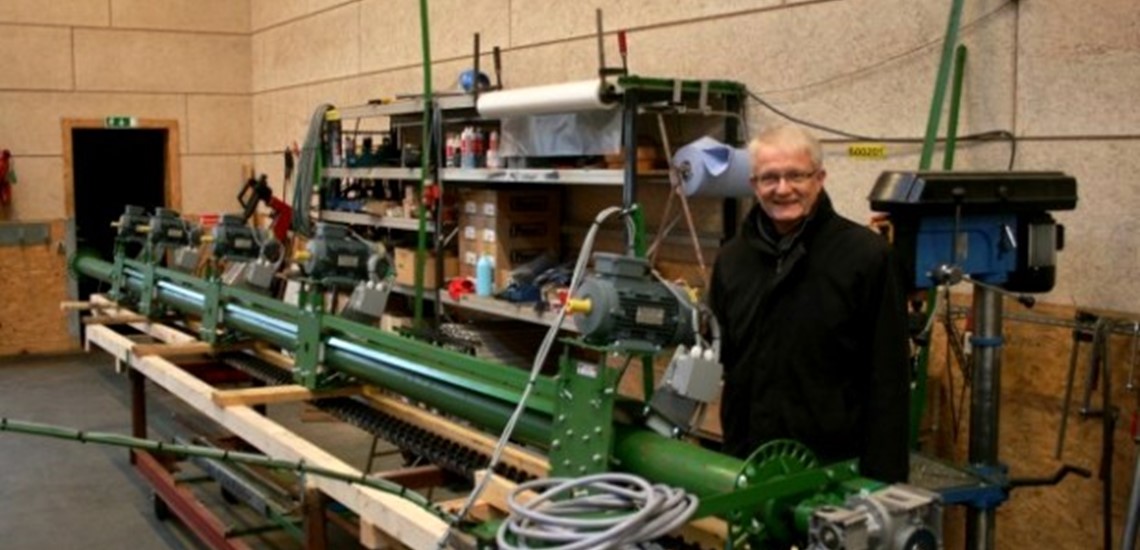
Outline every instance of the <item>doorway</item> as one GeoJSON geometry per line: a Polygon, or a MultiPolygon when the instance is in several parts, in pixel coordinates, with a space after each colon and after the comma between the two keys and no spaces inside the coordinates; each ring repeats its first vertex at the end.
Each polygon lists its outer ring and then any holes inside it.
{"type": "MultiPolygon", "coordinates": [[[[109,261],[113,256],[116,230],[111,224],[119,218],[127,205],[141,206],[150,214],[157,207],[177,208],[181,201],[171,195],[171,175],[176,172],[170,161],[177,162],[177,139],[177,127],[161,123],[128,129],[106,129],[99,120],[97,124],[65,124],[68,182],[68,213],[74,220],[76,248],[90,250],[109,261]]],[[[100,289],[101,282],[81,276],[77,290],[78,298],[84,300],[100,289]]]]}

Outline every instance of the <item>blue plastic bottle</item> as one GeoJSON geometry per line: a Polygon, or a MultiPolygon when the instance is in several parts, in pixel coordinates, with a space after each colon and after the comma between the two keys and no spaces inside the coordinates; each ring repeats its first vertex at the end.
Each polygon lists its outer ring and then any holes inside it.
{"type": "Polygon", "coordinates": [[[476,264],[476,294],[480,296],[492,296],[494,278],[494,260],[490,255],[484,254],[479,259],[476,264]]]}

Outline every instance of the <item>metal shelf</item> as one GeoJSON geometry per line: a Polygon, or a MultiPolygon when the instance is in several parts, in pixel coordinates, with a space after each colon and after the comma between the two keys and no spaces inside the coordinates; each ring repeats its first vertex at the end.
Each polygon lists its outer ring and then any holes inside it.
{"type": "MultiPolygon", "coordinates": [[[[407,285],[400,283],[392,282],[392,292],[408,296],[415,296],[415,287],[411,285],[407,285]]],[[[434,301],[436,297],[435,289],[425,289],[423,293],[423,299],[426,301],[434,301]]]]}
{"type": "MultiPolygon", "coordinates": [[[[453,299],[447,292],[440,292],[440,298],[442,303],[450,306],[516,320],[548,326],[552,325],[557,317],[556,313],[548,311],[540,313],[535,310],[533,303],[517,304],[498,299],[471,294],[463,295],[457,300],[453,299]]],[[[415,291],[414,287],[393,282],[392,292],[414,297],[415,291]]],[[[562,329],[574,332],[579,332],[575,322],[572,316],[567,316],[562,323],[562,329]]],[[[435,289],[425,289],[423,295],[424,300],[433,302],[436,298],[435,289]]]]}
{"type": "MultiPolygon", "coordinates": [[[[388,103],[371,103],[362,105],[342,107],[337,109],[341,120],[361,118],[422,114],[425,104],[422,98],[393,101],[388,103]]],[[[469,109],[475,107],[474,97],[468,95],[448,96],[439,95],[435,98],[441,109],[446,110],[469,109]]]]}
{"type": "MultiPolygon", "coordinates": [[[[410,231],[418,231],[419,223],[417,219],[380,216],[362,212],[349,212],[329,210],[321,210],[319,220],[354,225],[364,225],[410,231]]],[[[434,232],[435,228],[431,222],[426,225],[427,232],[434,232]]]]}
{"type": "Polygon", "coordinates": [[[562,169],[540,168],[512,169],[462,168],[444,168],[441,175],[443,180],[474,182],[536,183],[540,184],[622,186],[624,179],[623,171],[618,169],[562,169]]]}
{"type": "MultiPolygon", "coordinates": [[[[448,293],[441,293],[441,303],[461,308],[491,314],[497,316],[549,326],[555,322],[557,315],[553,311],[540,312],[535,311],[534,303],[517,304],[498,299],[470,294],[462,295],[459,300],[452,299],[448,293]]],[[[572,316],[567,316],[563,321],[561,329],[579,332],[572,316]]]]}
{"type": "Polygon", "coordinates": [[[324,169],[324,178],[347,178],[393,180],[421,180],[421,169],[417,168],[391,167],[330,167],[324,169]]]}

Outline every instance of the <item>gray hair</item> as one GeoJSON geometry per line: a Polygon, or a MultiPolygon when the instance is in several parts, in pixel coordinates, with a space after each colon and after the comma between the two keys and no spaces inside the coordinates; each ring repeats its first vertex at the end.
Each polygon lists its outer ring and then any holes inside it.
{"type": "Polygon", "coordinates": [[[748,146],[750,154],[754,157],[761,147],[777,147],[804,151],[808,153],[816,169],[821,169],[823,165],[822,147],[818,139],[811,133],[801,126],[793,124],[782,124],[767,128],[752,140],[748,146]]]}

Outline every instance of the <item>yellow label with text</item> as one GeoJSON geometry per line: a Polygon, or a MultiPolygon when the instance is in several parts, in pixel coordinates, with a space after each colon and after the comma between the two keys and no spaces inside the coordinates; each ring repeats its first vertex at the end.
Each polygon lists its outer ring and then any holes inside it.
{"type": "Polygon", "coordinates": [[[856,143],[848,146],[848,156],[852,158],[861,159],[885,159],[887,156],[886,146],[884,144],[864,143],[856,143]]]}

